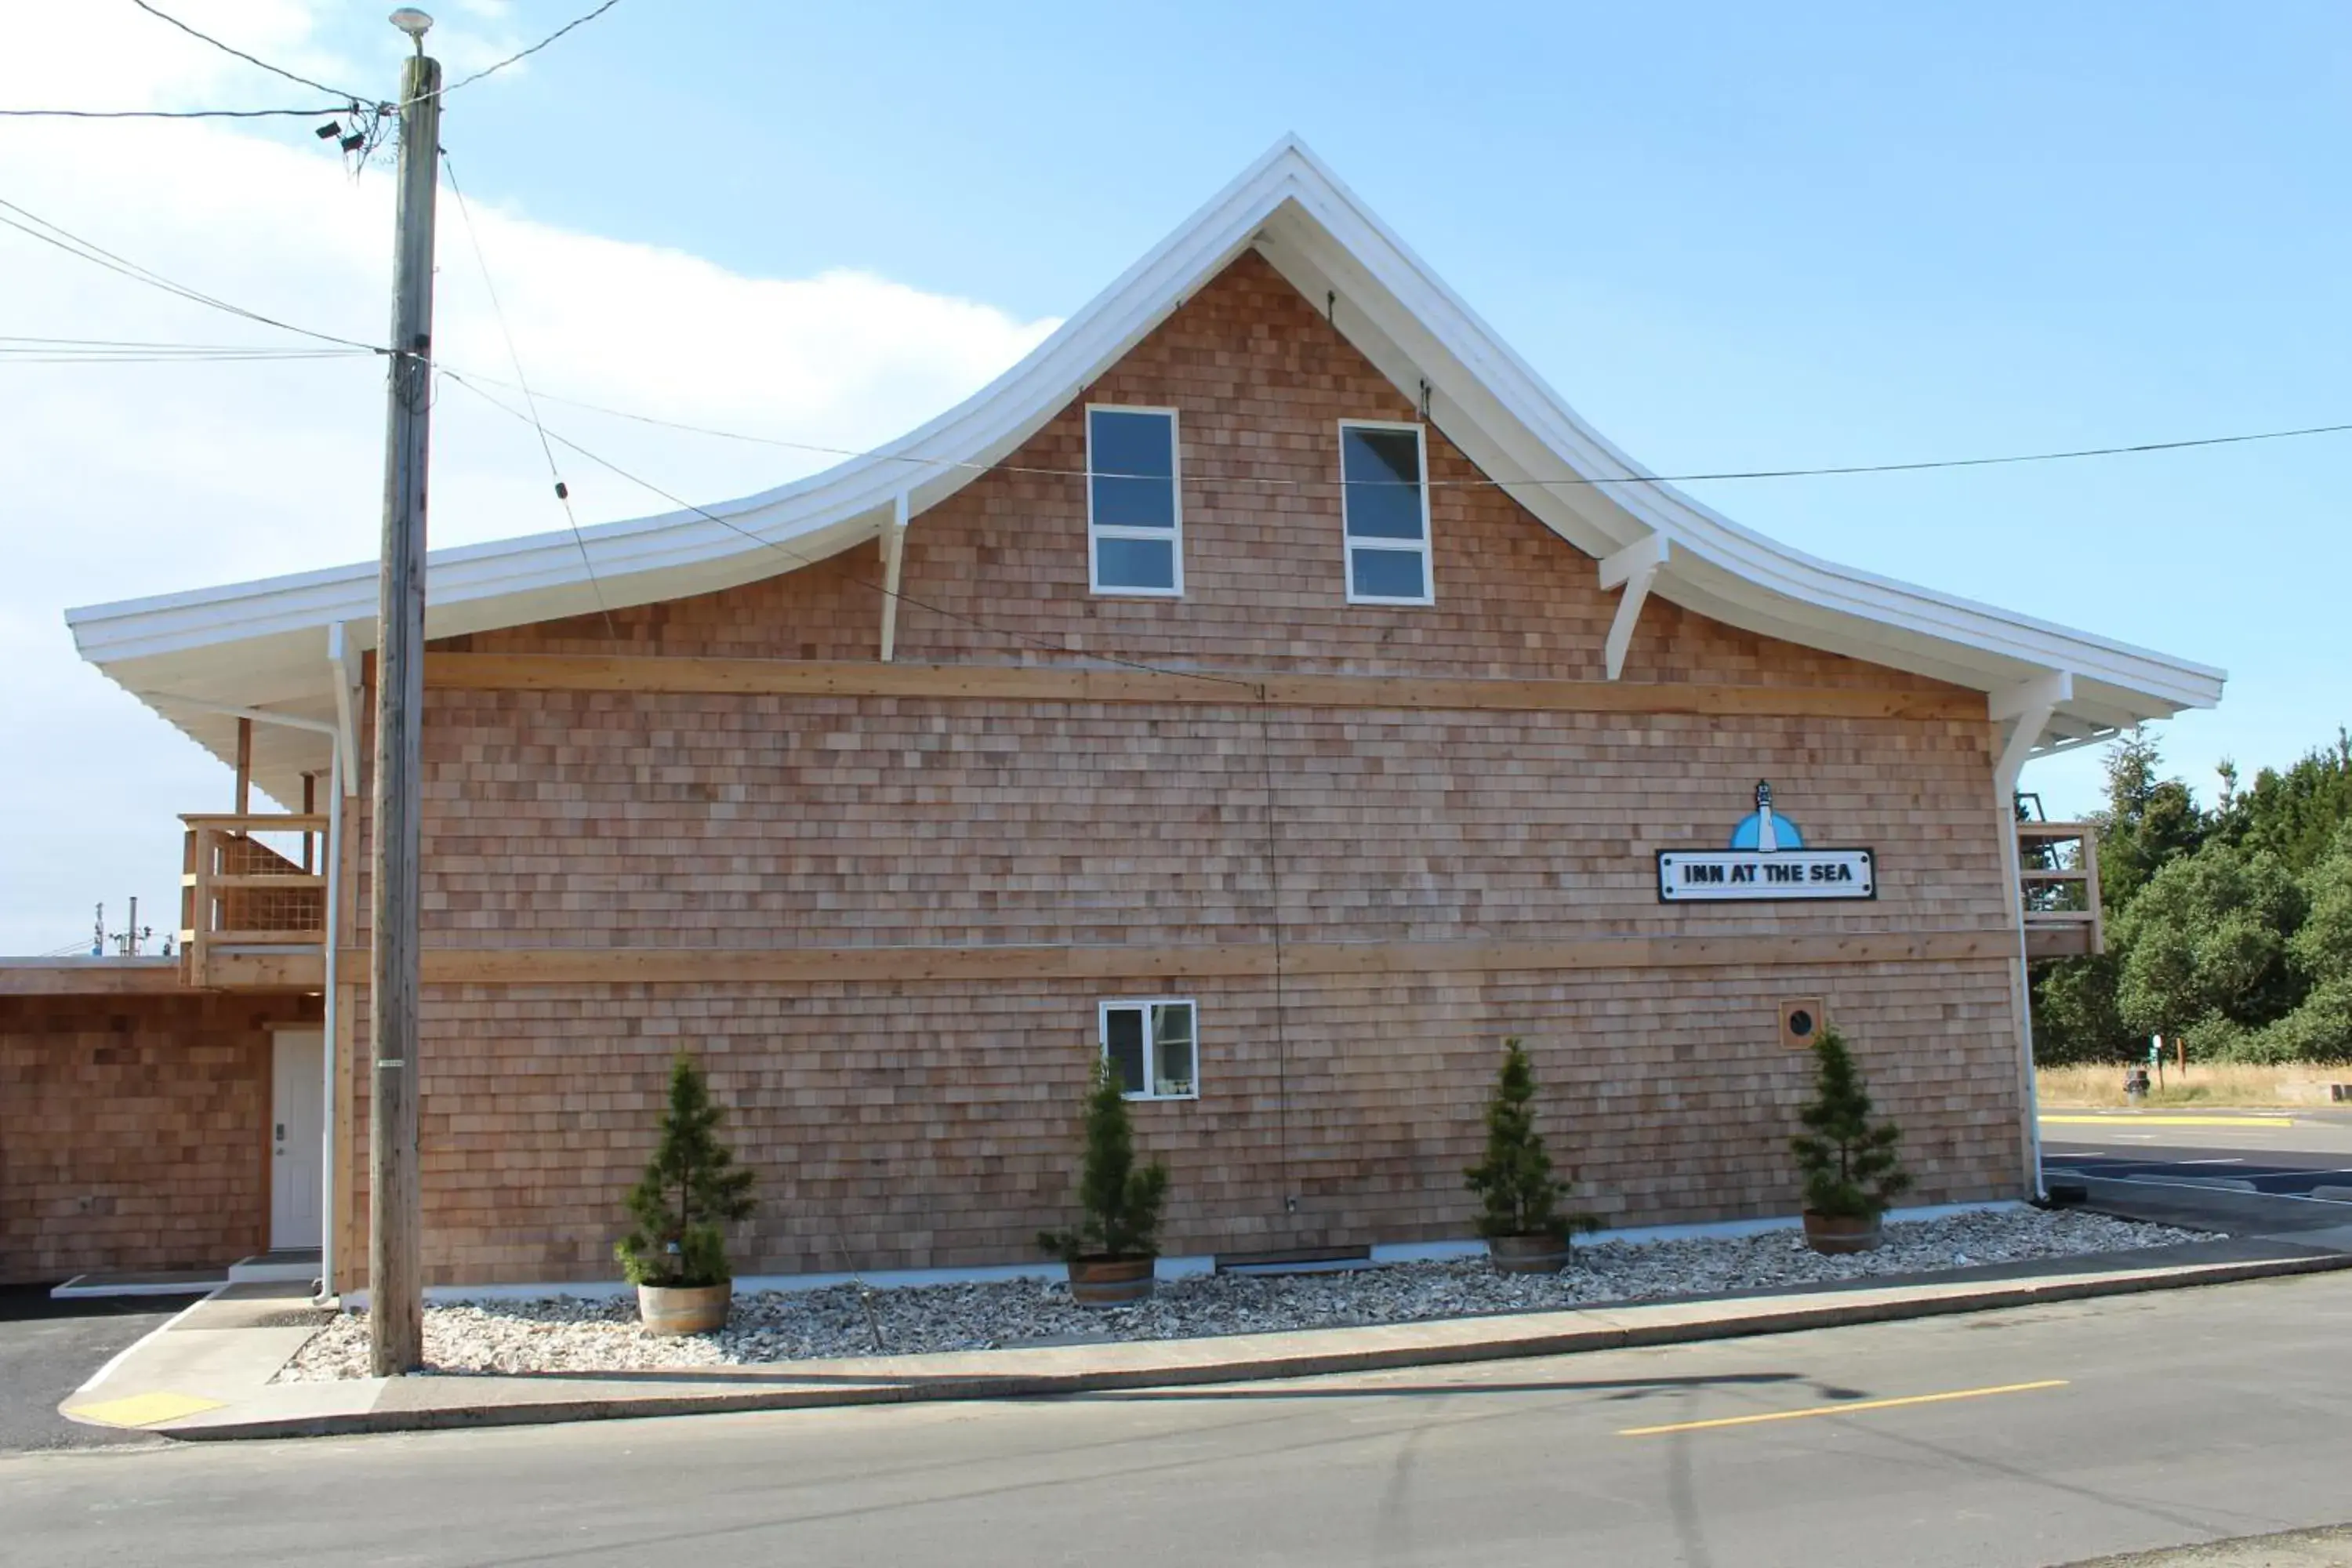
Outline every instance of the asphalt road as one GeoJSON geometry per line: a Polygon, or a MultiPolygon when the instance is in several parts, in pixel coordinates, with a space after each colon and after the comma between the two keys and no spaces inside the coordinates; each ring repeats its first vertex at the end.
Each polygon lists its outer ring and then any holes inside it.
{"type": "Polygon", "coordinates": [[[2243,1183],[2253,1191],[2352,1203],[2352,1120],[2336,1111],[2246,1112],[2248,1119],[2279,1116],[2289,1125],[2229,1125],[2231,1113],[2163,1107],[2137,1116],[2121,1114],[2042,1125],[2044,1171],[2116,1179],[2243,1183]],[[2204,1125],[2189,1119],[2201,1115],[2215,1117],[2204,1125]],[[2341,1189],[2340,1193],[2314,1192],[2319,1188],[2341,1189]]]}
{"type": "Polygon", "coordinates": [[[0,1287],[0,1451],[156,1443],[146,1434],[95,1427],[66,1420],[55,1408],[111,1357],[165,1321],[188,1303],[183,1297],[51,1302],[44,1286],[0,1287]]]}
{"type": "Polygon", "coordinates": [[[866,1408],[359,1438],[0,1457],[0,1508],[11,1564],[248,1564],[310,1560],[467,1565],[870,1563],[1479,1564],[2018,1568],[2339,1522],[2352,1510],[2351,1277],[2320,1277],[1708,1344],[1324,1380],[1021,1403],[866,1408]]]}

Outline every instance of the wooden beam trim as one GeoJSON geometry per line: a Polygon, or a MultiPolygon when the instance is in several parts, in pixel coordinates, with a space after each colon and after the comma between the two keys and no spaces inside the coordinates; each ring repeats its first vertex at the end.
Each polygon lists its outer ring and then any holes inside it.
{"type": "MultiPolygon", "coordinates": [[[[1181,945],[1017,945],[718,950],[625,948],[489,949],[426,948],[422,978],[432,984],[730,984],[851,982],[1179,979],[1272,977],[1276,961],[1270,942],[1231,942],[1181,945]]],[[[1893,963],[1940,963],[2014,958],[2015,928],[1981,928],[1874,935],[1670,937],[1579,940],[1285,943],[1282,972],[1288,977],[1893,963]]]]}
{"type": "Polygon", "coordinates": [[[680,657],[436,653],[425,658],[425,684],[436,689],[583,691],[753,696],[785,695],[1097,703],[1172,703],[1244,708],[1262,700],[1277,707],[1862,718],[1926,721],[1984,721],[1985,699],[1976,692],[1648,682],[1315,675],[1226,676],[1107,668],[775,660],[680,657]]]}
{"type": "Polygon", "coordinates": [[[235,811],[239,814],[249,813],[252,767],[253,723],[250,718],[240,716],[236,720],[235,779],[235,811]]]}
{"type": "Polygon", "coordinates": [[[52,964],[28,963],[0,964],[0,996],[104,996],[173,994],[186,990],[177,963],[112,967],[97,964],[52,964]]]}

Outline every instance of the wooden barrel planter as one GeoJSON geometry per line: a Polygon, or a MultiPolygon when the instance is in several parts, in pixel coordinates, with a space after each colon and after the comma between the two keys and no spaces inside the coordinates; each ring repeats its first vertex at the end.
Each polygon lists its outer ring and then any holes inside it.
{"type": "Polygon", "coordinates": [[[1878,1248],[1883,1239],[1881,1220],[1878,1216],[1862,1217],[1832,1216],[1806,1210],[1802,1215],[1806,1241],[1818,1253],[1835,1255],[1857,1253],[1878,1248]]]}
{"type": "Polygon", "coordinates": [[[706,1287],[676,1288],[639,1285],[638,1295],[642,1325],[650,1334],[666,1337],[713,1331],[725,1327],[731,1303],[731,1280],[706,1287]]]}
{"type": "Polygon", "coordinates": [[[1113,1308],[1133,1305],[1150,1298],[1154,1288],[1155,1258],[1149,1258],[1072,1259],[1067,1266],[1072,1300],[1076,1305],[1092,1308],[1113,1308]]]}
{"type": "Polygon", "coordinates": [[[1569,1265],[1571,1245],[1566,1234],[1537,1234],[1529,1235],[1490,1237],[1488,1242],[1491,1261],[1497,1271],[1530,1274],[1557,1274],[1569,1265]]]}

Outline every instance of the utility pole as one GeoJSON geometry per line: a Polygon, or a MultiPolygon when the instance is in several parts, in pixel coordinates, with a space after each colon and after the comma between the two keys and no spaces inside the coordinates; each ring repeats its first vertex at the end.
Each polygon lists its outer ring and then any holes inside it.
{"type": "Polygon", "coordinates": [[[404,64],[399,106],[398,194],[382,542],[376,681],[371,982],[370,1317],[372,1372],[378,1376],[400,1376],[422,1365],[421,1189],[418,1158],[419,824],[431,327],[440,66],[423,53],[423,37],[433,22],[425,13],[403,6],[390,19],[415,43],[415,54],[404,64]]]}

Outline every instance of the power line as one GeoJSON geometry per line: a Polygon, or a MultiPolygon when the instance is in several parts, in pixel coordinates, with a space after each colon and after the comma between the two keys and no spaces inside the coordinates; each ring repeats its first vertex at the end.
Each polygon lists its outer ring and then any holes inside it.
{"type": "MultiPolygon", "coordinates": [[[[1915,461],[1613,476],[1575,476],[1504,479],[1484,476],[1468,479],[1424,479],[1428,489],[1536,489],[1852,476],[2028,464],[2152,453],[2288,439],[2352,432],[2352,421],[2217,436],[2075,448],[1915,461]]],[[[1065,478],[1126,477],[1110,472],[914,456],[771,437],[673,420],[541,391],[538,399],[661,428],[824,456],[903,463],[919,467],[1065,478]]],[[[1231,476],[1219,478],[1220,485],[1298,489],[1338,489],[1341,486],[1388,483],[1410,485],[1416,481],[1231,476]]],[[[504,385],[497,378],[477,375],[477,379],[504,385]]]]}
{"type": "Polygon", "coordinates": [[[362,359],[373,357],[370,351],[323,346],[314,348],[249,344],[215,344],[167,342],[81,339],[0,334],[0,363],[26,364],[194,363],[362,359]]]}
{"type": "Polygon", "coordinates": [[[276,350],[268,345],[194,343],[177,341],[96,339],[0,334],[0,345],[35,345],[46,348],[68,349],[161,351],[199,353],[288,352],[353,354],[374,352],[362,349],[276,350]]]}
{"type": "Polygon", "coordinates": [[[1921,471],[2038,463],[2180,450],[2352,432],[2352,422],[2331,424],[2209,437],[1958,458],[1775,469],[1736,470],[1597,479],[1549,479],[1496,482],[1539,484],[1644,482],[1682,482],[1819,477],[1921,471]]]}
{"type": "MultiPolygon", "coordinates": [[[[1550,478],[1445,479],[1423,478],[1429,489],[1540,489],[1854,476],[2022,465],[2148,454],[2302,438],[2352,432],[2352,421],[2223,435],[2019,453],[1895,462],[1606,476],[1574,475],[1550,478]]],[[[651,416],[543,392],[490,376],[475,377],[489,384],[513,385],[531,400],[552,402],[658,427],[824,456],[902,463],[934,469],[994,470],[1037,477],[1102,478],[1101,471],[920,457],[751,435],[651,416]]],[[[393,350],[309,329],[236,305],[175,281],[96,245],[3,197],[0,205],[39,226],[38,229],[0,215],[0,222],[70,254],[181,298],[269,326],[347,348],[382,354],[393,350]]],[[[1337,489],[1347,483],[1382,482],[1234,475],[1220,483],[1239,487],[1337,489]]],[[[572,26],[593,18],[618,0],[573,22],[572,26]]]]}
{"type": "Polygon", "coordinates": [[[18,215],[29,223],[0,215],[1,223],[77,258],[182,299],[224,311],[257,323],[346,348],[375,353],[391,353],[380,346],[309,329],[237,305],[178,282],[95,244],[5,198],[0,198],[0,207],[18,215]]]}
{"type": "Polygon", "coordinates": [[[353,113],[359,108],[356,100],[319,109],[278,108],[243,110],[103,110],[57,109],[0,109],[0,117],[101,120],[152,119],[173,120],[292,118],[309,119],[353,113]]]}
{"type": "Polygon", "coordinates": [[[555,496],[561,503],[609,637],[617,643],[619,637],[570,499],[569,490],[554,459],[548,435],[539,414],[509,324],[451,159],[446,148],[441,150],[441,167],[447,178],[511,363],[543,455],[555,496]]]}
{"type": "Polygon", "coordinates": [[[70,365],[77,364],[191,364],[283,363],[344,361],[370,357],[357,351],[331,350],[258,350],[237,353],[81,353],[0,347],[0,363],[70,365]]]}
{"type": "MultiPolygon", "coordinates": [[[[1091,658],[1141,672],[1184,676],[1258,692],[1260,683],[1195,669],[1178,669],[1109,654],[1089,653],[1022,631],[1003,627],[858,576],[848,575],[848,582],[896,601],[997,637],[1024,643],[1058,655],[1091,658]]],[[[681,508],[804,566],[818,564],[818,559],[749,530],[627,470],[562,434],[546,429],[546,437],[619,477],[681,508]]],[[[485,392],[466,374],[444,367],[441,374],[515,419],[535,424],[531,416],[485,392]]]]}
{"type": "MultiPolygon", "coordinates": [[[[1423,479],[1429,489],[1493,489],[1504,490],[1838,477],[2024,465],[2159,453],[2352,433],[2352,421],[2223,435],[1965,458],[1767,468],[1705,470],[1660,475],[1572,476],[1520,479],[1423,479]]],[[[895,462],[940,470],[1001,471],[1035,477],[1102,478],[1100,471],[920,457],[758,436],[652,416],[545,392],[479,374],[476,380],[515,387],[531,400],[556,403],[654,426],[822,456],[895,462]]],[[[40,226],[38,229],[0,215],[0,222],[72,255],[178,297],[276,328],[353,350],[387,354],[383,348],[300,326],[236,305],[177,282],[99,246],[2,197],[0,205],[40,226]]],[[[1368,481],[1233,475],[1220,482],[1230,486],[1315,489],[1368,481]]]]}
{"type": "Polygon", "coordinates": [[[362,100],[360,96],[298,74],[234,47],[156,7],[146,0],[131,0],[138,8],[187,35],[215,48],[280,78],[356,103],[362,100]]]}
{"type": "Polygon", "coordinates": [[[443,96],[498,72],[545,48],[573,30],[599,17],[617,5],[620,0],[604,0],[602,5],[567,23],[539,41],[441,89],[443,96]]]}

